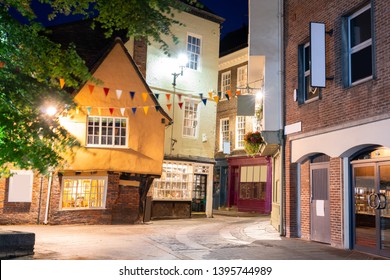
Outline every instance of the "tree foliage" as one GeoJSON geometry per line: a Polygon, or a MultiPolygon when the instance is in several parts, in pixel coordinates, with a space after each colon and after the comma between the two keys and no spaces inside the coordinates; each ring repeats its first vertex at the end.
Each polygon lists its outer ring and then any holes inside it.
{"type": "MultiPolygon", "coordinates": [[[[45,112],[45,107],[51,104],[62,110],[67,110],[74,106],[71,96],[66,90],[60,88],[59,78],[63,78],[66,82],[66,89],[77,88],[91,77],[84,62],[78,55],[72,45],[67,49],[62,49],[60,45],[49,40],[45,27],[37,19],[36,13],[31,7],[31,0],[0,0],[0,176],[5,173],[10,165],[27,169],[35,169],[43,173],[47,172],[48,168],[58,166],[63,160],[61,156],[65,150],[69,150],[80,145],[59,123],[58,117],[49,117],[45,112]],[[23,17],[24,22],[15,19],[16,12],[23,17]]],[[[52,8],[52,13],[48,16],[50,20],[62,15],[81,15],[85,17],[91,17],[105,29],[107,37],[117,30],[127,30],[128,35],[136,38],[148,38],[160,43],[162,49],[168,53],[168,44],[162,39],[164,34],[178,41],[171,31],[172,24],[180,24],[171,16],[175,10],[184,11],[188,6],[184,5],[182,1],[170,0],[51,0],[38,0],[42,3],[49,4],[52,8]]],[[[193,0],[187,0],[186,2],[197,3],[193,0]]]]}

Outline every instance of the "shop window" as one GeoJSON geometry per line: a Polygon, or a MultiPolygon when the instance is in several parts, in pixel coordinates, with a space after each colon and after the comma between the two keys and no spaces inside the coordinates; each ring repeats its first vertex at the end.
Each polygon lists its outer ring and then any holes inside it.
{"type": "Polygon", "coordinates": [[[89,116],[87,126],[88,124],[87,137],[87,146],[93,146],[116,147],[127,147],[127,118],[100,117],[96,116],[89,116]]]}
{"type": "Polygon", "coordinates": [[[267,166],[264,165],[258,166],[242,166],[240,172],[240,190],[239,195],[240,199],[264,200],[265,200],[266,194],[267,169],[267,166]]]}
{"type": "Polygon", "coordinates": [[[187,164],[183,163],[165,162],[163,165],[163,169],[162,174],[160,179],[154,179],[153,198],[156,199],[183,200],[191,200],[191,196],[193,188],[193,169],[192,165],[187,164]]]}
{"type": "Polygon", "coordinates": [[[343,57],[344,59],[343,64],[344,68],[343,73],[343,80],[346,87],[372,79],[374,71],[374,64],[372,20],[372,14],[371,3],[351,15],[343,18],[343,33],[342,31],[344,45],[343,46],[343,57]]]}
{"type": "Polygon", "coordinates": [[[107,184],[107,177],[91,178],[86,178],[64,177],[62,184],[62,209],[86,209],[105,208],[105,200],[107,184]]]}

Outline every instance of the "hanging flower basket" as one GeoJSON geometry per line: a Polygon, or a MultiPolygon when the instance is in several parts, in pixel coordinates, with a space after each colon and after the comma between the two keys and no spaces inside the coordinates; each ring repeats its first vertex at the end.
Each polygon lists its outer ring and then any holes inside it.
{"type": "Polygon", "coordinates": [[[249,156],[255,156],[259,154],[261,149],[265,142],[264,141],[262,137],[260,132],[256,131],[257,132],[248,132],[244,137],[244,148],[246,152],[249,156]]]}

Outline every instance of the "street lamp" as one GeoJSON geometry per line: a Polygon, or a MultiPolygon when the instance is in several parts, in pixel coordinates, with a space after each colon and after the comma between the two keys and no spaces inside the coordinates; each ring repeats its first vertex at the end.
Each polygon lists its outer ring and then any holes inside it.
{"type": "Polygon", "coordinates": [[[175,106],[176,84],[176,80],[178,76],[183,76],[184,68],[186,67],[188,59],[187,56],[188,55],[181,53],[177,59],[176,63],[179,67],[180,68],[180,72],[176,72],[172,73],[173,79],[172,85],[173,87],[173,97],[172,101],[173,105],[172,112],[172,117],[173,123],[171,127],[171,136],[170,155],[172,155],[173,148],[177,141],[178,140],[173,137],[174,130],[174,126],[175,106]]]}

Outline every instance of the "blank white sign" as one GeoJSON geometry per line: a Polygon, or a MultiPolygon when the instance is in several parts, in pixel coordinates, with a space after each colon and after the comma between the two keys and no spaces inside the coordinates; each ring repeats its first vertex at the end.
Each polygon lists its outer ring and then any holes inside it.
{"type": "Polygon", "coordinates": [[[310,50],[311,58],[310,71],[311,77],[310,82],[311,87],[319,87],[323,88],[326,84],[326,61],[325,38],[325,23],[318,23],[310,22],[310,50]]]}
{"type": "Polygon", "coordinates": [[[33,172],[28,170],[11,170],[13,175],[9,178],[9,183],[8,202],[31,202],[32,200],[33,175],[33,172]]]}

